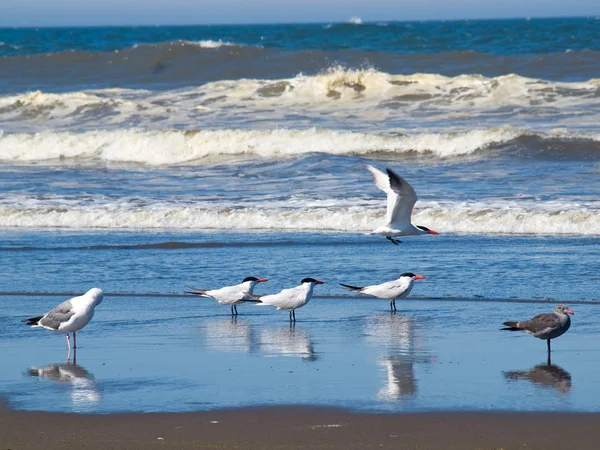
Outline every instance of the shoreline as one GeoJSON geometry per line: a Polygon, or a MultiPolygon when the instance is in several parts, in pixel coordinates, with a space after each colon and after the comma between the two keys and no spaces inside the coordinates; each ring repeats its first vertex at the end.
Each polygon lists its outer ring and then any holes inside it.
{"type": "Polygon", "coordinates": [[[336,408],[296,406],[274,406],[181,413],[120,413],[107,415],[0,410],[0,421],[3,425],[0,435],[0,449],[36,448],[42,441],[47,449],[81,448],[94,449],[145,449],[157,446],[161,448],[259,448],[264,449],[307,448],[442,448],[446,449],[517,448],[561,449],[568,448],[595,449],[600,438],[600,430],[597,425],[600,413],[510,412],[428,412],[406,413],[358,413],[336,408]]]}
{"type": "MultiPolygon", "coordinates": [[[[436,302],[440,301],[447,302],[499,303],[532,304],[547,304],[562,303],[588,305],[600,305],[600,300],[594,298],[589,300],[564,300],[552,298],[537,298],[525,299],[521,298],[475,297],[454,297],[456,296],[441,297],[411,296],[401,299],[405,301],[436,302]]],[[[103,297],[128,298],[181,298],[198,299],[198,297],[190,294],[166,293],[105,293],[103,297]]],[[[15,297],[74,297],[82,294],[80,292],[48,292],[0,291],[0,297],[14,296],[15,297]]],[[[377,298],[357,295],[313,295],[312,299],[331,300],[341,299],[342,300],[377,300],[377,298]]]]}

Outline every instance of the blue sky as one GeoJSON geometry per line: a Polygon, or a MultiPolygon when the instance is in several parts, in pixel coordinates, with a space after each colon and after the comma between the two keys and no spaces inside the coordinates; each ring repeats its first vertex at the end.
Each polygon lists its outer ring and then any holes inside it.
{"type": "Polygon", "coordinates": [[[395,20],[420,20],[519,17],[578,16],[600,16],[600,0],[572,0],[568,2],[553,0],[245,0],[23,0],[0,0],[0,26],[44,26],[107,25],[133,24],[140,25],[179,24],[256,23],[307,22],[340,22],[357,15],[364,21],[395,20]]]}

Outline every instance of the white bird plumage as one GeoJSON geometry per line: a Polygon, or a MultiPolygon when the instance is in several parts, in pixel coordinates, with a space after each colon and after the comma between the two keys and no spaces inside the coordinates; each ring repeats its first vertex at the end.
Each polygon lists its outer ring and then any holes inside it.
{"type": "Polygon", "coordinates": [[[395,300],[406,297],[412,290],[414,280],[425,279],[425,277],[421,275],[417,275],[411,272],[405,272],[397,279],[382,283],[382,284],[366,286],[362,287],[349,285],[340,283],[345,289],[363,294],[372,296],[383,299],[390,300],[390,307],[391,311],[396,311],[395,300]]]}
{"type": "Polygon", "coordinates": [[[44,315],[23,320],[23,321],[35,328],[39,327],[56,332],[66,332],[66,336],[69,350],[69,360],[71,347],[69,333],[73,332],[73,348],[77,349],[76,340],[76,332],[86,326],[91,320],[94,314],[95,307],[99,305],[103,299],[103,293],[101,289],[97,288],[92,288],[83,295],[66,300],[44,315]]]}
{"type": "Polygon", "coordinates": [[[246,277],[240,284],[231,286],[226,286],[219,289],[212,290],[200,289],[189,286],[187,287],[193,291],[185,291],[188,293],[204,297],[214,298],[219,304],[231,305],[231,315],[237,315],[237,305],[251,299],[250,295],[252,294],[256,284],[268,281],[266,278],[246,277]]]}
{"type": "Polygon", "coordinates": [[[387,168],[387,174],[384,173],[372,166],[368,166],[368,169],[372,175],[375,183],[378,188],[386,193],[387,197],[387,206],[386,225],[377,228],[371,233],[382,235],[395,244],[402,242],[393,238],[396,236],[404,236],[428,234],[438,234],[437,232],[426,227],[411,224],[412,211],[417,200],[417,196],[415,191],[409,183],[391,169],[387,168]]]}
{"type": "Polygon", "coordinates": [[[311,278],[304,278],[299,286],[292,288],[284,289],[278,293],[274,294],[259,296],[252,296],[259,305],[265,305],[277,307],[277,310],[289,310],[290,322],[296,322],[295,309],[299,308],[307,304],[312,297],[314,286],[318,284],[323,284],[322,281],[311,278]]]}

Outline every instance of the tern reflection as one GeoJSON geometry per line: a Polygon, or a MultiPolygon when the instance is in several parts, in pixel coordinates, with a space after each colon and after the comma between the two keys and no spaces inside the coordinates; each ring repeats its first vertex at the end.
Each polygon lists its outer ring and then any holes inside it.
{"type": "Polygon", "coordinates": [[[396,400],[401,398],[414,396],[417,391],[417,380],[415,374],[415,364],[429,363],[432,359],[422,347],[422,342],[418,339],[415,322],[413,318],[397,315],[387,314],[368,317],[366,327],[367,339],[383,350],[383,354],[378,360],[378,364],[385,369],[385,383],[379,391],[377,397],[387,400],[396,400]]]}
{"type": "Polygon", "coordinates": [[[213,349],[221,351],[238,351],[249,353],[256,352],[258,348],[258,338],[254,326],[250,323],[243,319],[239,319],[236,315],[230,318],[209,321],[204,328],[207,346],[213,349]]]}
{"type": "Polygon", "coordinates": [[[308,333],[304,328],[297,327],[294,323],[289,326],[285,326],[273,328],[266,328],[261,331],[261,339],[262,351],[268,356],[285,356],[300,357],[305,360],[310,361],[316,361],[318,357],[315,352],[313,344],[308,333]]]}
{"type": "Polygon", "coordinates": [[[526,380],[538,386],[545,388],[552,388],[563,394],[569,392],[572,388],[572,380],[571,375],[569,372],[557,365],[540,364],[526,371],[508,371],[504,372],[504,377],[508,380],[526,380]]]}
{"type": "Polygon", "coordinates": [[[32,368],[27,371],[26,375],[33,377],[50,380],[57,383],[71,384],[71,399],[74,406],[79,407],[84,407],[98,402],[101,398],[94,376],[83,367],[74,363],[63,363],[51,364],[42,368],[32,368]]]}

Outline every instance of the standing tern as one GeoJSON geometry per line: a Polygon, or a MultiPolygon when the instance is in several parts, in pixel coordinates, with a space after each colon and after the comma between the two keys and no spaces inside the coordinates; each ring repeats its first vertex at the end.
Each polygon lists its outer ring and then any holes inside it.
{"type": "Polygon", "coordinates": [[[386,169],[387,175],[372,166],[368,166],[368,170],[372,173],[376,186],[387,194],[387,221],[386,225],[375,229],[371,234],[379,234],[384,236],[396,245],[402,241],[394,238],[396,236],[403,236],[429,234],[437,235],[437,232],[426,227],[412,224],[411,219],[412,210],[417,200],[416,193],[410,184],[395,172],[388,168],[386,169]]]}
{"type": "Polygon", "coordinates": [[[250,276],[243,279],[242,283],[234,286],[227,286],[214,290],[210,290],[200,289],[189,286],[187,287],[193,291],[184,291],[187,293],[214,299],[221,304],[231,305],[231,315],[233,316],[238,315],[237,304],[238,304],[251,300],[250,294],[252,294],[256,284],[268,281],[267,279],[250,276]]]}
{"type": "Polygon", "coordinates": [[[70,357],[71,346],[69,333],[72,332],[73,336],[73,349],[77,349],[76,340],[76,331],[78,331],[87,325],[93,317],[95,307],[99,305],[103,299],[103,293],[101,289],[97,288],[92,288],[83,295],[66,300],[44,315],[30,318],[21,321],[36,328],[39,327],[56,332],[66,332],[66,336],[68,347],[68,361],[70,357]]]}
{"type": "Polygon", "coordinates": [[[295,313],[295,309],[299,308],[307,304],[311,299],[315,285],[320,284],[324,282],[313,278],[304,278],[299,286],[292,288],[285,289],[276,294],[257,296],[252,295],[253,301],[257,302],[260,305],[267,305],[276,307],[279,310],[289,310],[289,316],[290,322],[296,322],[295,313]]]}
{"type": "Polygon", "coordinates": [[[390,308],[392,312],[397,311],[395,301],[398,299],[406,297],[412,290],[414,280],[426,279],[421,275],[416,275],[411,272],[406,272],[401,274],[399,278],[391,281],[385,282],[381,284],[362,287],[354,286],[340,283],[345,289],[363,294],[372,296],[383,299],[390,300],[390,308]]]}
{"type": "Polygon", "coordinates": [[[566,305],[559,304],[552,313],[545,313],[539,314],[528,320],[520,322],[508,321],[503,323],[506,327],[501,330],[518,331],[524,331],[533,336],[547,341],[548,360],[548,364],[551,364],[551,340],[560,336],[566,332],[570,328],[571,320],[569,316],[575,314],[566,305]]]}

